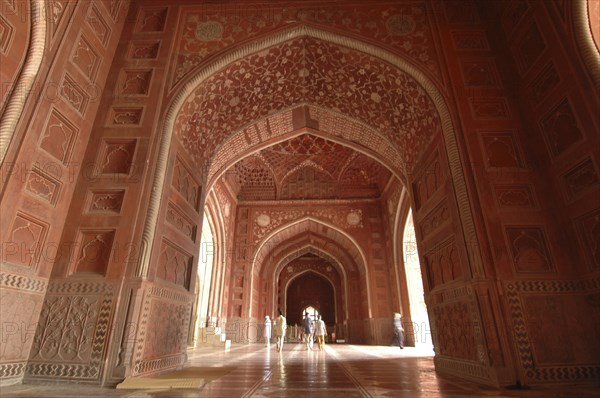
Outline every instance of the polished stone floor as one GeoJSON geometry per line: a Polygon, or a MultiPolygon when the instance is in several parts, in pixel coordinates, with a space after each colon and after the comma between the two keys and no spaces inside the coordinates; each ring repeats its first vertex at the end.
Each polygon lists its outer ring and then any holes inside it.
{"type": "Polygon", "coordinates": [[[94,398],[99,397],[154,398],[184,398],[207,397],[225,398],[260,397],[344,398],[367,397],[432,398],[505,397],[544,398],[600,398],[600,385],[563,385],[550,388],[531,388],[527,390],[501,390],[484,387],[454,379],[437,375],[434,370],[432,352],[425,348],[408,348],[343,345],[327,345],[324,351],[307,351],[303,344],[288,344],[280,354],[272,345],[270,349],[258,344],[233,346],[230,350],[205,348],[189,352],[189,367],[223,367],[232,368],[229,373],[208,383],[199,389],[145,390],[121,390],[75,385],[19,385],[0,388],[0,397],[94,398]]]}

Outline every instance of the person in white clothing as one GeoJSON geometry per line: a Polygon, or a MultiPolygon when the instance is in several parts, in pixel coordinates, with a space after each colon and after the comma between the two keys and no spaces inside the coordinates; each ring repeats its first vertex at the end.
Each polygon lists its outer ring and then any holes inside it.
{"type": "Polygon", "coordinates": [[[316,339],[319,347],[319,351],[324,349],[324,343],[326,332],[326,326],[322,318],[319,314],[315,323],[315,333],[316,339]]]}
{"type": "Polygon", "coordinates": [[[279,309],[279,315],[275,321],[274,334],[276,338],[277,350],[280,353],[283,349],[283,348],[287,326],[286,319],[282,313],[279,309]]]}
{"type": "Polygon", "coordinates": [[[270,342],[272,330],[271,332],[272,323],[268,315],[266,315],[264,325],[263,336],[265,340],[266,346],[270,348],[270,342]]]}

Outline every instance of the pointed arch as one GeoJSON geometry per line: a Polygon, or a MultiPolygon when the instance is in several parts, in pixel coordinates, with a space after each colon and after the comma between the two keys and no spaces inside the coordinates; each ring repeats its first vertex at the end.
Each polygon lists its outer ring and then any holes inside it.
{"type": "MultiPolygon", "coordinates": [[[[370,281],[367,263],[367,257],[357,241],[350,235],[336,226],[313,217],[307,216],[282,225],[272,231],[268,234],[260,241],[256,250],[253,256],[250,269],[248,273],[250,277],[250,291],[253,292],[255,280],[254,282],[255,267],[259,264],[262,264],[263,252],[262,248],[278,246],[271,243],[277,236],[294,227],[302,223],[309,223],[309,225],[322,225],[334,231],[344,239],[346,245],[354,251],[354,260],[358,266],[359,272],[365,276],[367,293],[367,305],[368,317],[372,316],[370,285],[370,281]]],[[[253,297],[251,292],[248,301],[248,313],[250,318],[252,317],[253,297]]]]}
{"type": "Polygon", "coordinates": [[[474,276],[483,275],[482,257],[478,240],[475,230],[475,226],[457,139],[449,109],[437,85],[427,77],[427,75],[403,58],[383,49],[358,40],[303,25],[300,25],[240,47],[224,55],[191,78],[174,97],[168,108],[162,130],[154,176],[143,234],[136,274],[140,277],[147,277],[150,261],[150,254],[158,223],[160,203],[165,184],[166,172],[176,119],[186,100],[200,84],[221,69],[234,62],[278,44],[300,37],[309,37],[363,53],[395,67],[418,83],[435,108],[440,123],[451,175],[465,242],[473,242],[465,248],[469,254],[471,270],[474,276]]]}
{"type": "Polygon", "coordinates": [[[338,257],[326,250],[322,250],[311,244],[307,244],[299,248],[294,247],[291,253],[279,259],[273,270],[272,275],[278,276],[272,280],[272,297],[271,297],[273,309],[277,301],[277,291],[278,277],[282,271],[285,266],[295,259],[300,257],[305,254],[309,253],[314,254],[331,262],[336,268],[342,279],[342,291],[344,319],[348,320],[349,316],[348,300],[349,296],[348,290],[348,273],[342,264],[343,263],[338,257]]]}

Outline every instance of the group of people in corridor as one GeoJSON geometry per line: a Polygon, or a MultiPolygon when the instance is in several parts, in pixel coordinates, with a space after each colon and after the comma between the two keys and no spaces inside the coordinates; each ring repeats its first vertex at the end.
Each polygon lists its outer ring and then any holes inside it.
{"type": "MultiPolygon", "coordinates": [[[[326,326],[322,319],[321,315],[317,315],[315,320],[310,316],[309,312],[305,312],[303,322],[303,330],[304,340],[307,350],[312,350],[315,338],[317,342],[319,350],[323,350],[327,333],[326,326]]],[[[273,322],[267,314],[265,317],[263,335],[267,347],[270,348],[270,342],[273,333],[276,338],[277,351],[281,352],[283,349],[287,326],[286,319],[279,309],[279,315],[273,322]]],[[[394,313],[393,323],[394,339],[394,345],[398,345],[402,350],[404,347],[404,330],[402,325],[400,313],[394,313]]]]}

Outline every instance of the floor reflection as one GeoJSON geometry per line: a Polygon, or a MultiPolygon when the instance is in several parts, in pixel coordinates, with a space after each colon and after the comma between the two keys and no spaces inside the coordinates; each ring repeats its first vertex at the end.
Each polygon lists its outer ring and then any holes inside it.
{"type": "Polygon", "coordinates": [[[324,351],[307,351],[304,344],[285,344],[283,352],[278,352],[273,344],[270,349],[261,344],[236,345],[227,351],[216,348],[204,348],[189,352],[188,367],[223,367],[232,368],[230,372],[197,390],[126,390],[104,389],[78,385],[20,385],[0,388],[0,397],[50,397],[54,398],[77,397],[81,398],[110,397],[145,398],[181,398],[204,397],[232,398],[253,397],[347,398],[364,397],[449,398],[485,397],[564,398],[576,396],[580,398],[600,398],[600,390],[595,386],[555,386],[551,388],[533,388],[526,391],[496,390],[451,378],[439,376],[434,370],[431,348],[411,348],[360,346],[327,344],[324,351]]]}

